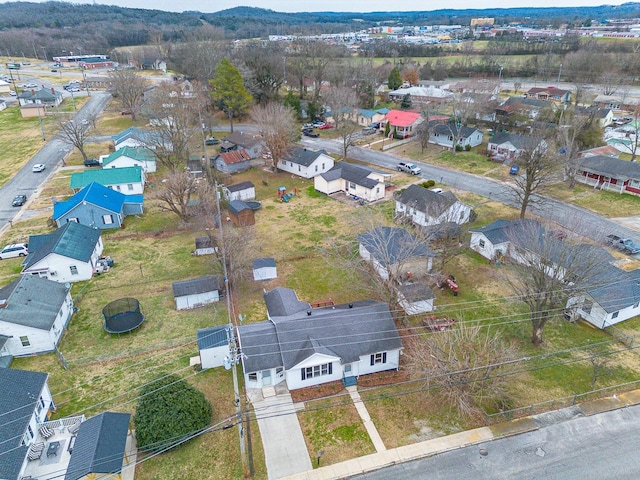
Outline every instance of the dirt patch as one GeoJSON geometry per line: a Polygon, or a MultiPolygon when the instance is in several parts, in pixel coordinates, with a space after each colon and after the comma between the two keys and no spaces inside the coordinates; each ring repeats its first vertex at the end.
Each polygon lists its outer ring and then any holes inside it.
{"type": "Polygon", "coordinates": [[[345,387],[343,386],[342,381],[335,381],[312,387],[304,388],[291,391],[291,395],[294,403],[304,402],[321,398],[338,394],[343,391],[345,387]]]}

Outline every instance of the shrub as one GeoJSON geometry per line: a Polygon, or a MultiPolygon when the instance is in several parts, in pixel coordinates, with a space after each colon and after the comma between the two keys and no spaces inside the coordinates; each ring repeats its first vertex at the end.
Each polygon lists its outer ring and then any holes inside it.
{"type": "Polygon", "coordinates": [[[433,180],[431,179],[420,183],[419,185],[424,188],[430,188],[434,186],[436,182],[433,180]]]}
{"type": "Polygon", "coordinates": [[[460,145],[456,145],[455,150],[457,152],[463,151],[463,147],[460,145]]]}
{"type": "Polygon", "coordinates": [[[471,149],[471,145],[467,144],[466,146],[465,144],[464,150],[466,151],[470,151],[471,149]]]}

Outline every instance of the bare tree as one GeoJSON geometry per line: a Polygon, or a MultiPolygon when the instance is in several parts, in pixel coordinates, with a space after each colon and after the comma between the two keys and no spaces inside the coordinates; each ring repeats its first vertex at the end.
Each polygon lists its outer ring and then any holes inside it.
{"type": "Polygon", "coordinates": [[[435,388],[435,394],[444,398],[448,404],[462,414],[468,416],[479,415],[488,404],[492,404],[499,408],[503,406],[503,400],[507,395],[508,373],[512,371],[518,357],[516,348],[502,339],[499,333],[477,325],[469,325],[465,321],[464,324],[445,331],[433,333],[409,343],[405,350],[408,360],[408,368],[414,378],[424,379],[428,388],[435,388]]]}
{"type": "Polygon", "coordinates": [[[568,110],[563,110],[560,117],[557,133],[557,140],[563,160],[564,168],[564,177],[569,183],[569,188],[574,189],[576,181],[575,177],[577,172],[579,160],[577,158],[576,153],[581,147],[579,140],[580,135],[585,127],[593,122],[593,115],[595,115],[595,109],[592,115],[577,115],[574,111],[568,110]]]}
{"type": "Polygon", "coordinates": [[[506,230],[510,245],[509,256],[513,261],[512,269],[513,275],[508,276],[507,280],[513,291],[529,308],[532,327],[531,341],[534,346],[540,346],[543,341],[543,332],[548,322],[557,315],[567,303],[568,299],[574,297],[587,288],[602,274],[606,260],[601,248],[591,245],[580,243],[582,238],[575,234],[562,238],[533,220],[520,220],[511,224],[506,230]]]}
{"type": "Polygon", "coordinates": [[[638,147],[639,142],[640,144],[640,103],[639,101],[633,112],[632,117],[631,127],[632,129],[630,137],[631,141],[630,148],[631,158],[631,162],[636,162],[638,147]]]}
{"type": "Polygon", "coordinates": [[[113,93],[118,99],[123,108],[131,112],[132,121],[136,119],[136,115],[141,107],[144,100],[144,94],[148,87],[148,83],[146,79],[138,75],[134,70],[117,70],[109,74],[109,79],[113,93]]]}
{"type": "Polygon", "coordinates": [[[67,120],[58,119],[57,123],[59,127],[60,131],[61,140],[65,143],[73,147],[77,148],[82,155],[84,160],[87,160],[87,155],[85,151],[85,144],[89,136],[88,131],[88,126],[80,122],[73,119],[67,120]]]}
{"type": "Polygon", "coordinates": [[[186,171],[171,171],[162,181],[155,197],[159,202],[159,206],[160,210],[173,213],[179,217],[183,222],[187,222],[191,218],[198,214],[205,206],[204,200],[207,200],[206,194],[208,191],[207,183],[198,179],[186,171]],[[197,202],[197,208],[192,208],[192,200],[203,200],[197,202]],[[200,191],[202,194],[199,199],[199,189],[202,184],[202,187],[200,191]]]}
{"type": "Polygon", "coordinates": [[[215,239],[215,244],[221,247],[218,251],[217,256],[218,260],[221,264],[226,263],[227,271],[230,285],[236,287],[244,280],[246,280],[252,270],[252,259],[255,251],[254,248],[255,230],[253,226],[245,226],[241,228],[237,228],[227,221],[221,221],[219,226],[210,232],[215,239]]]}
{"type": "Polygon", "coordinates": [[[290,108],[284,105],[277,103],[269,103],[265,105],[258,105],[253,109],[252,116],[253,120],[259,125],[261,134],[265,144],[271,155],[274,171],[277,171],[278,162],[284,157],[290,144],[294,143],[299,137],[299,133],[296,129],[295,116],[295,112],[290,108]]]}
{"type": "Polygon", "coordinates": [[[342,142],[342,158],[347,159],[348,150],[353,144],[355,139],[354,136],[358,126],[354,119],[356,113],[357,99],[356,93],[353,88],[345,86],[332,86],[327,92],[323,98],[324,102],[330,109],[336,131],[340,134],[342,142]]]}
{"type": "Polygon", "coordinates": [[[416,137],[420,143],[421,149],[422,154],[428,148],[431,132],[430,123],[427,115],[424,120],[416,127],[416,137]]]}
{"type": "Polygon", "coordinates": [[[278,98],[279,91],[285,80],[284,76],[285,66],[284,51],[278,46],[271,46],[258,49],[253,46],[244,48],[239,51],[235,52],[236,57],[244,62],[249,71],[247,75],[242,74],[248,90],[256,100],[258,104],[265,104],[278,98]]]}

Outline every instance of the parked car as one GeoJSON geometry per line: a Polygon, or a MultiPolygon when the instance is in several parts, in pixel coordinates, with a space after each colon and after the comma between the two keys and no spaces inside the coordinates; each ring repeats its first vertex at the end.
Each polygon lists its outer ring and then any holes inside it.
{"type": "Polygon", "coordinates": [[[323,122],[319,120],[315,120],[311,122],[311,125],[317,128],[325,125],[325,122],[323,122]]]}
{"type": "Polygon", "coordinates": [[[206,139],[205,144],[208,145],[216,145],[220,143],[220,140],[216,138],[211,137],[211,138],[206,139]]]}
{"type": "Polygon", "coordinates": [[[17,94],[14,90],[10,90],[9,93],[10,96],[17,96],[17,94]]]}
{"type": "Polygon", "coordinates": [[[37,88],[38,86],[37,84],[33,83],[27,83],[23,86],[26,88],[37,88]]]}
{"type": "Polygon", "coordinates": [[[631,239],[627,238],[623,238],[616,235],[611,234],[606,236],[605,241],[612,246],[617,249],[625,253],[633,255],[634,254],[640,253],[640,245],[634,243],[631,239]]]}
{"type": "Polygon", "coordinates": [[[5,259],[17,257],[25,257],[28,253],[28,244],[24,243],[14,244],[6,245],[0,252],[0,260],[5,259]]]}
{"type": "Polygon", "coordinates": [[[304,130],[302,135],[313,138],[317,138],[320,136],[319,133],[315,132],[312,130],[304,130]]]}
{"type": "Polygon", "coordinates": [[[365,135],[371,135],[376,133],[377,131],[375,128],[371,127],[367,127],[363,129],[362,133],[365,135]]]}
{"type": "Polygon", "coordinates": [[[519,173],[519,166],[517,165],[513,165],[510,167],[509,174],[512,175],[518,175],[519,173]]]}
{"type": "Polygon", "coordinates": [[[35,173],[38,173],[44,171],[46,167],[44,164],[36,164],[32,167],[32,171],[35,173]]]}
{"type": "Polygon", "coordinates": [[[317,127],[317,128],[321,130],[330,129],[335,127],[331,124],[324,124],[317,127]]]}
{"type": "Polygon", "coordinates": [[[57,73],[59,71],[56,69],[51,69],[52,74],[53,73],[57,73]]]}
{"type": "Polygon", "coordinates": [[[98,159],[94,158],[89,158],[83,161],[85,167],[95,167],[100,165],[100,163],[98,159]]]}
{"type": "Polygon", "coordinates": [[[16,196],[15,196],[12,202],[12,206],[14,207],[18,207],[23,205],[25,204],[27,200],[27,196],[25,195],[18,195],[16,196]]]}
{"type": "Polygon", "coordinates": [[[302,125],[302,129],[308,129],[308,128],[312,129],[316,126],[312,123],[305,123],[302,125]]]}
{"type": "Polygon", "coordinates": [[[400,162],[397,167],[397,170],[403,172],[408,173],[414,175],[419,175],[421,172],[421,168],[412,163],[400,162]]]}

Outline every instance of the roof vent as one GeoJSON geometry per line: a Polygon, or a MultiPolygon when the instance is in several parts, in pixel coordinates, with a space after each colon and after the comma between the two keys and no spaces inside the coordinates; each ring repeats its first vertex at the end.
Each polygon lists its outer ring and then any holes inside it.
{"type": "Polygon", "coordinates": [[[306,313],[307,313],[307,316],[311,316],[312,312],[311,308],[310,310],[309,308],[306,313]]]}

